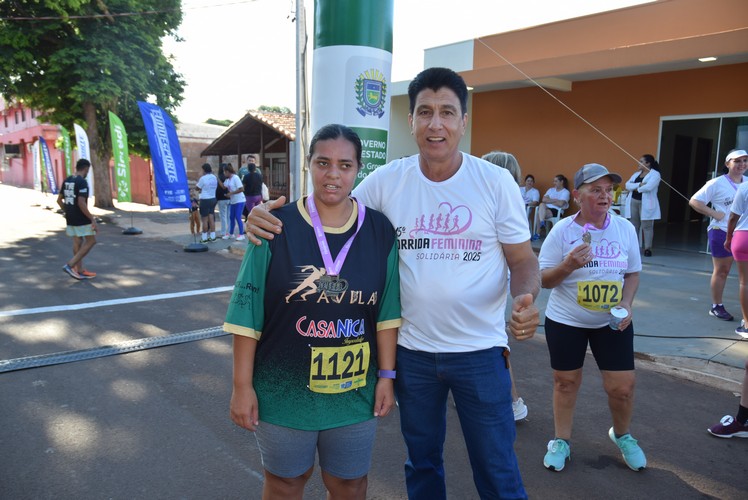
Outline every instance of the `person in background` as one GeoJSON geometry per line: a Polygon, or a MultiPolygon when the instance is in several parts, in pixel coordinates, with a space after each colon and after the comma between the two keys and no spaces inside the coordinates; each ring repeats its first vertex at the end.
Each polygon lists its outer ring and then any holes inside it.
{"type": "Polygon", "coordinates": [[[741,388],[741,394],[737,412],[734,418],[730,415],[726,415],[721,419],[719,423],[707,429],[711,435],[722,438],[730,438],[735,437],[748,438],[748,358],[746,358],[744,376],[741,388]]]}
{"type": "Polygon", "coordinates": [[[216,198],[219,211],[220,229],[221,238],[225,240],[230,238],[230,234],[229,230],[230,224],[230,199],[228,195],[228,191],[225,185],[226,178],[225,169],[227,165],[224,163],[220,163],[217,177],[218,183],[216,190],[216,198]]]}
{"type": "Polygon", "coordinates": [[[735,333],[743,338],[748,339],[748,182],[743,182],[739,187],[733,201],[728,219],[726,235],[724,246],[726,250],[730,251],[737,264],[739,275],[739,297],[742,318],[740,325],[736,328],[735,333]]]}
{"type": "Polygon", "coordinates": [[[79,280],[96,277],[96,273],[86,270],[83,265],[83,258],[89,253],[96,243],[96,223],[87,206],[89,187],[86,180],[91,164],[87,159],[79,159],[76,164],[76,173],[66,178],[57,198],[57,203],[63,211],[65,216],[67,225],[66,234],[73,238],[73,257],[63,266],[63,271],[73,278],[79,280]]]}
{"type": "Polygon", "coordinates": [[[262,202],[262,177],[254,163],[249,163],[249,172],[244,177],[242,182],[243,184],[246,201],[243,213],[245,219],[251,209],[262,202]]]}
{"type": "MultiPolygon", "coordinates": [[[[559,210],[564,210],[569,207],[570,195],[568,187],[568,179],[564,176],[560,174],[554,177],[553,183],[553,187],[549,188],[543,197],[536,210],[535,215],[535,226],[539,230],[545,227],[545,221],[551,217],[555,217],[559,214],[559,210]]],[[[540,235],[536,232],[532,237],[533,241],[539,239],[540,235]]]]}
{"type": "Polygon", "coordinates": [[[285,231],[272,241],[248,248],[238,275],[223,330],[234,334],[234,375],[230,412],[233,422],[255,433],[264,471],[263,499],[301,499],[318,452],[323,481],[331,499],[365,499],[378,417],[385,417],[393,409],[397,330],[401,323],[396,230],[386,217],[349,197],[361,165],[362,146],[359,137],[348,127],[334,124],[321,127],[310,143],[308,161],[314,193],[273,212],[283,221],[285,231]],[[323,324],[340,326],[352,322],[356,323],[347,333],[311,335],[311,328],[326,329],[323,324]],[[302,294],[298,287],[300,277],[306,277],[302,294]]]}
{"type": "Polygon", "coordinates": [[[201,224],[199,210],[199,201],[195,194],[194,190],[190,189],[191,197],[191,205],[189,211],[190,231],[193,236],[200,234],[201,230],[201,224]]]}
{"type": "Polygon", "coordinates": [[[724,246],[730,209],[739,186],[743,183],[744,173],[748,167],[748,153],[744,150],[732,150],[727,154],[725,163],[726,173],[710,180],[691,197],[688,204],[699,213],[710,217],[708,228],[708,241],[712,257],[713,269],[710,285],[712,304],[708,314],[722,320],[733,321],[733,317],[725,308],[723,304],[723,294],[726,281],[732,266],[733,256],[724,246]]]}
{"type": "Polygon", "coordinates": [[[244,192],[244,187],[234,171],[233,167],[229,164],[225,170],[227,178],[224,184],[227,188],[230,199],[230,227],[229,229],[230,237],[233,237],[234,230],[234,226],[238,224],[238,234],[235,238],[240,241],[245,239],[244,232],[244,228],[242,218],[242,214],[246,198],[244,192]]]}
{"type": "Polygon", "coordinates": [[[202,165],[203,174],[198,181],[196,187],[199,193],[199,202],[200,204],[199,211],[202,218],[202,234],[201,243],[216,242],[214,213],[216,204],[216,191],[218,184],[217,178],[212,172],[212,167],[208,162],[202,165]]]}
{"type": "Polygon", "coordinates": [[[237,173],[241,182],[243,182],[244,178],[251,170],[251,165],[255,165],[256,160],[254,155],[248,155],[246,159],[247,163],[246,165],[240,167],[237,173]]]}
{"type": "Polygon", "coordinates": [[[644,256],[652,257],[652,245],[654,230],[654,221],[662,218],[657,194],[661,177],[659,164],[651,154],[645,154],[640,158],[637,170],[626,183],[625,187],[631,193],[625,202],[629,205],[625,213],[630,214],[630,219],[634,227],[641,246],[643,239],[644,256]]]}
{"type": "MultiPolygon", "coordinates": [[[[512,176],[518,183],[521,178],[521,168],[514,155],[501,151],[493,151],[482,156],[483,159],[508,170],[512,176]]],[[[506,363],[508,364],[511,381],[512,407],[515,421],[519,421],[525,419],[528,414],[528,408],[523,399],[519,395],[516,386],[515,378],[513,374],[512,365],[507,357],[506,363]]]]}
{"type": "Polygon", "coordinates": [[[535,213],[540,202],[540,193],[535,187],[535,179],[532,174],[528,174],[524,180],[524,185],[520,187],[520,190],[524,200],[530,229],[532,230],[535,213]]]}
{"type": "Polygon", "coordinates": [[[621,177],[599,164],[586,164],[576,172],[574,179],[574,200],[581,209],[574,216],[565,218],[553,227],[540,250],[539,259],[543,288],[551,289],[546,310],[545,329],[554,381],[553,393],[554,437],[548,444],[543,463],[550,470],[561,471],[570,457],[570,443],[575,406],[582,381],[582,370],[588,345],[600,369],[613,424],[608,433],[610,440],[617,445],[627,466],[636,472],[646,467],[646,457],[629,430],[632,417],[635,381],[633,339],[632,307],[642,265],[638,242],[632,225],[627,219],[609,214],[614,183],[621,183],[621,177]],[[611,309],[622,308],[625,315],[618,324],[611,324],[611,309]]]}
{"type": "MultiPolygon", "coordinates": [[[[537,260],[530,243],[525,213],[517,184],[509,172],[459,150],[459,143],[467,128],[467,87],[462,77],[449,68],[432,67],[419,73],[409,85],[409,126],[420,153],[393,161],[369,174],[351,194],[371,208],[382,211],[398,229],[403,324],[398,335],[396,393],[399,404],[401,429],[409,454],[404,466],[408,496],[412,500],[438,500],[447,498],[443,454],[446,429],[446,408],[449,392],[453,396],[470,460],[474,483],[480,498],[527,498],[513,447],[517,432],[511,409],[511,382],[508,368],[507,329],[518,341],[533,337],[540,320],[534,301],[540,288],[537,260]],[[446,245],[471,245],[474,251],[436,251],[425,253],[421,245],[429,242],[446,245]],[[504,319],[508,294],[513,297],[509,323],[504,319]],[[507,272],[512,274],[507,287],[507,272]]],[[[246,223],[254,244],[261,244],[257,237],[270,238],[282,232],[281,222],[266,210],[283,204],[285,197],[254,207],[246,223]]]]}
{"type": "Polygon", "coordinates": [[[540,201],[540,194],[538,190],[534,187],[535,183],[535,177],[531,174],[526,175],[524,181],[524,185],[520,189],[526,208],[531,207],[535,207],[539,205],[540,201]]]}

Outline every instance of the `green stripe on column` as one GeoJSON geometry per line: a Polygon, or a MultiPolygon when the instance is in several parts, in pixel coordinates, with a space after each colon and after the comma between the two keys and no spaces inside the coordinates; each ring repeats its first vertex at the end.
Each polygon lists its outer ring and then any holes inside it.
{"type": "Polygon", "coordinates": [[[314,33],[315,48],[339,45],[354,45],[378,48],[392,53],[394,0],[315,0],[315,14],[314,33]]]}

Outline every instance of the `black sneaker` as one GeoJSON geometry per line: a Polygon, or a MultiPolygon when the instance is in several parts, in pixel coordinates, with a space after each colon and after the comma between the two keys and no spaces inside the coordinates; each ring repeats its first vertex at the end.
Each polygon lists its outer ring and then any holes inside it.
{"type": "Polygon", "coordinates": [[[709,312],[710,315],[722,320],[728,321],[732,321],[734,319],[732,315],[726,311],[723,305],[718,305],[711,308],[709,312]]]}

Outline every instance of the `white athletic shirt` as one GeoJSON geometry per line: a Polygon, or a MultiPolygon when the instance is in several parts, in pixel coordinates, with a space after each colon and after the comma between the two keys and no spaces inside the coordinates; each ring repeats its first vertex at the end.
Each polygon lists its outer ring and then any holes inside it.
{"type": "MultiPolygon", "coordinates": [[[[572,272],[561,284],[552,289],[546,308],[546,317],[563,324],[586,328],[599,328],[609,323],[609,308],[617,305],[621,298],[624,274],[638,272],[642,269],[638,240],[633,225],[625,218],[618,216],[610,216],[610,223],[605,230],[591,229],[593,260],[585,266],[572,272]]],[[[570,251],[582,244],[583,227],[574,222],[575,216],[562,219],[553,227],[542,246],[539,255],[539,263],[541,271],[559,265],[570,251]]]]}
{"type": "MultiPolygon", "coordinates": [[[[235,174],[228,178],[224,181],[224,185],[228,190],[229,192],[234,191],[240,188],[243,188],[243,185],[238,175],[235,174]]],[[[246,200],[246,197],[243,191],[239,191],[238,193],[232,194],[230,196],[230,204],[235,204],[247,201],[246,200]]]]}
{"type": "Polygon", "coordinates": [[[218,183],[216,176],[212,173],[208,173],[201,176],[198,180],[196,185],[200,190],[199,195],[199,199],[208,199],[215,198],[215,193],[218,183]]]}
{"type": "MultiPolygon", "coordinates": [[[[693,195],[693,198],[706,204],[711,203],[714,210],[726,213],[721,221],[711,218],[707,229],[719,229],[726,232],[727,228],[727,224],[732,205],[737,189],[738,184],[733,185],[726,175],[722,175],[710,180],[700,189],[693,195]]],[[[743,181],[747,180],[744,176],[743,181]]]]}
{"type": "MultiPolygon", "coordinates": [[[[570,198],[570,192],[565,188],[563,188],[559,191],[554,188],[556,187],[551,187],[545,194],[544,196],[549,196],[551,199],[562,200],[566,201],[567,205],[568,205],[570,198]]],[[[562,207],[552,204],[545,205],[550,208],[561,209],[562,207]]]]}
{"type": "Polygon", "coordinates": [[[740,184],[731,206],[730,211],[740,216],[735,228],[735,231],[748,231],[748,182],[744,182],[740,184]]]}
{"type": "Polygon", "coordinates": [[[520,187],[520,191],[526,205],[530,204],[530,203],[534,202],[538,203],[540,200],[540,195],[539,191],[535,188],[530,188],[529,190],[524,186],[520,187]]]}
{"type": "Polygon", "coordinates": [[[396,160],[375,170],[353,191],[353,195],[367,206],[382,212],[388,217],[397,231],[400,263],[402,323],[397,344],[412,350],[431,352],[467,352],[507,345],[504,316],[508,290],[507,267],[501,244],[516,244],[528,241],[530,236],[524,206],[517,183],[508,171],[476,157],[463,153],[461,167],[451,178],[441,182],[433,182],[425,177],[419,168],[419,155],[396,160]]]}

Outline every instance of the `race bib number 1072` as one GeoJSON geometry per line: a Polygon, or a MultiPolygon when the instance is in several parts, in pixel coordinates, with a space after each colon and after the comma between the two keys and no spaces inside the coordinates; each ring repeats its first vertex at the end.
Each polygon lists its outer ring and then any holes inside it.
{"type": "Polygon", "coordinates": [[[587,309],[598,312],[607,312],[621,301],[622,295],[622,283],[617,281],[580,281],[576,283],[578,288],[577,299],[578,304],[587,309]]]}

